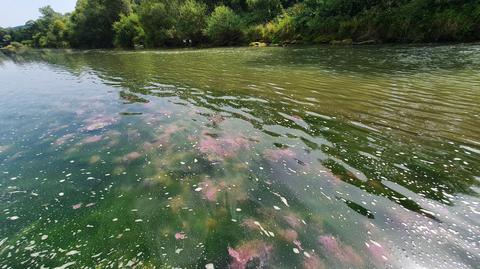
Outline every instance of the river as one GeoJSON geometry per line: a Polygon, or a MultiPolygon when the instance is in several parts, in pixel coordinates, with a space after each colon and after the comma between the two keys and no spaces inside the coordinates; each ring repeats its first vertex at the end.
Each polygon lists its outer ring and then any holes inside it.
{"type": "Polygon", "coordinates": [[[306,268],[478,268],[480,259],[480,45],[443,45],[439,46],[402,46],[255,48],[231,48],[195,50],[119,51],[34,50],[21,54],[0,57],[0,268],[306,268]]]}

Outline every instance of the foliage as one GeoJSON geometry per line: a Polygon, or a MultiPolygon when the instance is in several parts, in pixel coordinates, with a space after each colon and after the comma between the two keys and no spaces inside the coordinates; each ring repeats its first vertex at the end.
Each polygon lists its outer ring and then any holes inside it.
{"type": "Polygon", "coordinates": [[[138,10],[140,21],[144,28],[146,37],[145,43],[150,47],[156,47],[174,45],[178,43],[176,39],[176,31],[175,27],[177,17],[175,13],[178,2],[175,0],[170,1],[166,0],[146,0],[141,2],[138,10]]]}
{"type": "Polygon", "coordinates": [[[78,0],[74,13],[62,15],[48,6],[41,9],[41,17],[22,26],[0,30],[0,46],[6,46],[12,42],[16,42],[35,47],[53,47],[108,48],[114,46],[129,48],[142,44],[148,47],[159,47],[201,45],[228,45],[247,44],[253,41],[284,44],[297,43],[336,43],[341,40],[384,42],[459,42],[480,40],[480,5],[477,0],[281,0],[78,0]]]}
{"type": "Polygon", "coordinates": [[[271,43],[288,43],[293,42],[301,38],[297,33],[296,27],[294,19],[293,10],[290,9],[286,12],[278,16],[274,19],[262,25],[258,25],[251,29],[247,32],[247,36],[249,41],[259,41],[271,43]]]}
{"type": "Polygon", "coordinates": [[[470,41],[480,39],[480,6],[477,0],[454,1],[450,0],[403,0],[399,1],[377,0],[354,1],[342,0],[332,0],[328,1],[316,0],[306,0],[303,4],[305,8],[302,13],[295,17],[296,23],[301,26],[303,37],[329,36],[333,39],[351,38],[358,41],[373,39],[388,42],[425,42],[470,41]]]}
{"type": "Polygon", "coordinates": [[[123,48],[133,48],[137,45],[142,45],[144,42],[145,33],[141,25],[137,14],[124,15],[122,14],[119,21],[115,22],[113,26],[115,33],[115,38],[114,42],[115,46],[123,48]]]}
{"type": "Polygon", "coordinates": [[[50,6],[40,8],[41,17],[37,20],[27,22],[25,26],[17,27],[9,30],[10,41],[14,41],[36,47],[50,47],[59,48],[68,46],[67,38],[68,34],[68,17],[54,11],[50,6]]]}
{"type": "Polygon", "coordinates": [[[12,39],[12,37],[5,29],[1,28],[0,29],[0,47],[3,47],[9,45],[12,39]]]}
{"type": "Polygon", "coordinates": [[[268,22],[279,14],[280,14],[282,9],[282,5],[280,0],[246,0],[249,9],[252,14],[252,18],[257,22],[268,22]]]}
{"type": "Polygon", "coordinates": [[[214,44],[219,45],[232,45],[241,43],[243,41],[242,22],[240,17],[230,8],[222,5],[215,8],[211,15],[207,18],[207,25],[205,29],[206,34],[211,40],[214,44]]]}
{"type": "Polygon", "coordinates": [[[207,5],[204,3],[198,2],[194,0],[187,0],[179,7],[178,26],[179,35],[181,39],[190,41],[194,44],[200,43],[203,39],[202,31],[206,25],[206,21],[207,5]]]}
{"type": "Polygon", "coordinates": [[[123,14],[128,15],[132,10],[130,0],[78,0],[75,10],[71,16],[71,44],[76,47],[83,47],[92,48],[97,47],[104,48],[113,47],[114,31],[112,26],[114,22],[120,19],[120,15],[123,14]]]}

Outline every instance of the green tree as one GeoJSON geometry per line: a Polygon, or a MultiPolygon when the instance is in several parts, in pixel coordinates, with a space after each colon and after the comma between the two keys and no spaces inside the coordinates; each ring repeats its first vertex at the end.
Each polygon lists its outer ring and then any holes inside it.
{"type": "Polygon", "coordinates": [[[63,48],[68,47],[68,43],[67,39],[68,35],[68,18],[64,17],[61,17],[54,19],[52,23],[49,25],[48,30],[46,34],[47,44],[43,47],[48,47],[63,48]]]}
{"type": "Polygon", "coordinates": [[[9,45],[11,43],[12,39],[11,35],[3,33],[4,34],[0,33],[0,47],[3,47],[9,45]]]}
{"type": "Polygon", "coordinates": [[[131,13],[132,9],[130,0],[78,0],[75,10],[71,17],[71,44],[77,47],[84,47],[93,48],[97,47],[104,48],[113,47],[114,33],[113,24],[120,19],[120,15],[123,14],[127,15],[131,13]]]}
{"type": "Polygon", "coordinates": [[[252,17],[255,22],[267,22],[275,17],[282,12],[282,5],[280,0],[246,0],[249,9],[253,16],[252,17]]]}
{"type": "Polygon", "coordinates": [[[114,42],[115,46],[125,48],[134,48],[135,45],[142,45],[144,42],[145,34],[143,29],[141,25],[137,14],[131,14],[127,16],[125,15],[121,15],[120,20],[114,23],[113,27],[115,32],[115,38],[114,42]]]}
{"type": "MultiPolygon", "coordinates": [[[[9,45],[5,43],[7,43],[6,37],[7,35],[7,31],[4,29],[0,27],[0,47],[2,47],[7,45],[9,45]]],[[[11,39],[11,37],[9,34],[9,39],[11,39]]]]}
{"type": "Polygon", "coordinates": [[[139,5],[138,12],[140,21],[145,31],[145,42],[148,47],[157,47],[177,45],[181,42],[177,39],[177,35],[175,27],[177,21],[178,1],[172,0],[173,1],[153,0],[145,0],[139,5]]]}
{"type": "Polygon", "coordinates": [[[215,8],[211,15],[207,18],[207,25],[205,29],[206,34],[211,40],[214,44],[219,45],[233,45],[241,43],[243,40],[242,24],[243,25],[241,18],[230,8],[222,5],[215,8]]]}
{"type": "Polygon", "coordinates": [[[54,11],[50,6],[39,8],[41,15],[41,17],[35,21],[29,21],[24,26],[16,27],[11,31],[12,37],[12,41],[20,42],[36,47],[66,47],[68,44],[66,40],[68,17],[54,11]]]}
{"type": "Polygon", "coordinates": [[[186,0],[179,8],[179,12],[178,21],[177,25],[179,33],[179,37],[184,40],[190,40],[194,44],[199,43],[203,38],[202,28],[203,30],[206,25],[206,14],[207,8],[206,4],[198,2],[194,0],[186,0]]]}
{"type": "Polygon", "coordinates": [[[143,42],[148,47],[184,46],[186,44],[229,45],[242,44],[246,41],[262,41],[288,44],[297,42],[314,43],[326,43],[337,40],[350,39],[357,41],[411,42],[480,41],[480,9],[479,0],[78,0],[75,11],[70,15],[63,15],[54,11],[50,6],[41,9],[42,16],[37,21],[29,21],[23,26],[5,29],[0,34],[0,45],[5,43],[4,38],[7,34],[11,36],[11,41],[38,47],[64,47],[70,45],[74,47],[99,48],[116,46],[130,48],[143,42]]]}

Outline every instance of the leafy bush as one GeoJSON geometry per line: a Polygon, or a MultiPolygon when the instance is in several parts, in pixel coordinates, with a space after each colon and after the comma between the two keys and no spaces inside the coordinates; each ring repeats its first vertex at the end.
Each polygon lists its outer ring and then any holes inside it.
{"type": "Polygon", "coordinates": [[[270,42],[270,40],[266,40],[263,32],[264,30],[264,25],[255,25],[248,27],[246,31],[245,32],[245,37],[248,43],[253,42],[259,41],[264,42],[270,42]]]}
{"type": "Polygon", "coordinates": [[[0,47],[1,47],[9,45],[12,39],[11,35],[7,34],[5,33],[7,32],[3,32],[2,34],[1,32],[0,39],[0,47]]]}
{"type": "Polygon", "coordinates": [[[298,39],[296,35],[294,23],[294,19],[290,14],[286,13],[276,19],[274,25],[274,41],[278,42],[279,41],[286,41],[284,40],[293,41],[297,39],[298,39]]]}
{"type": "Polygon", "coordinates": [[[206,25],[206,16],[207,8],[206,4],[198,2],[194,0],[186,0],[179,8],[179,13],[177,26],[178,28],[180,38],[184,40],[190,40],[194,44],[199,43],[203,38],[202,28],[203,30],[206,25]]]}
{"type": "Polygon", "coordinates": [[[207,18],[207,25],[205,29],[206,34],[211,40],[214,44],[219,45],[232,45],[239,44],[243,41],[244,35],[243,37],[242,26],[243,24],[241,19],[233,10],[228,7],[222,5],[215,8],[211,15],[207,18]]]}
{"type": "Polygon", "coordinates": [[[274,18],[281,13],[282,9],[282,5],[280,0],[246,0],[246,2],[250,12],[252,13],[251,20],[254,22],[267,22],[274,18]]]}
{"type": "Polygon", "coordinates": [[[19,49],[23,47],[23,45],[21,43],[17,42],[11,42],[9,46],[14,47],[12,48],[19,49]]]}
{"type": "Polygon", "coordinates": [[[288,13],[283,13],[270,22],[262,25],[258,25],[254,27],[249,28],[247,32],[247,37],[249,42],[260,41],[269,43],[273,43],[292,42],[300,40],[301,38],[296,32],[294,21],[294,17],[288,13]]]}
{"type": "Polygon", "coordinates": [[[175,26],[178,15],[174,13],[178,10],[178,1],[169,1],[147,0],[142,2],[138,10],[140,21],[145,31],[145,42],[148,47],[158,47],[174,45],[179,45],[179,40],[175,38],[177,37],[175,26]]]}
{"type": "Polygon", "coordinates": [[[390,42],[459,42],[480,40],[480,0],[229,0],[78,0],[75,10],[72,14],[63,15],[54,11],[51,7],[40,8],[42,16],[37,20],[27,22],[24,26],[7,29],[0,29],[0,46],[5,46],[12,42],[20,42],[36,47],[65,47],[69,46],[93,48],[118,46],[130,48],[143,42],[149,47],[161,47],[193,45],[233,45],[256,41],[280,43],[294,43],[298,42],[317,43],[337,43],[341,40],[365,41],[372,44],[377,41],[390,42]]]}
{"type": "Polygon", "coordinates": [[[120,20],[114,23],[113,27],[115,32],[115,38],[114,42],[115,46],[125,48],[133,48],[137,45],[140,45],[144,43],[144,38],[145,34],[143,29],[140,24],[139,19],[137,14],[131,14],[127,16],[121,14],[120,20]]]}
{"type": "Polygon", "coordinates": [[[114,22],[119,20],[121,14],[130,14],[132,10],[130,0],[78,0],[75,10],[71,16],[71,44],[77,47],[84,47],[93,48],[97,47],[104,48],[112,47],[115,33],[112,26],[114,22]]]}

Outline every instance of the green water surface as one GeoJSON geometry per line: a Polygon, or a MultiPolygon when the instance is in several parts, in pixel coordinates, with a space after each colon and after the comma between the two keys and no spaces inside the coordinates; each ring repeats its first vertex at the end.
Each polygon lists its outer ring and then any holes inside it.
{"type": "Polygon", "coordinates": [[[478,268],[480,261],[480,45],[451,46],[275,48],[240,48],[151,51],[31,51],[24,54],[0,57],[0,268],[306,268],[478,268]]]}

